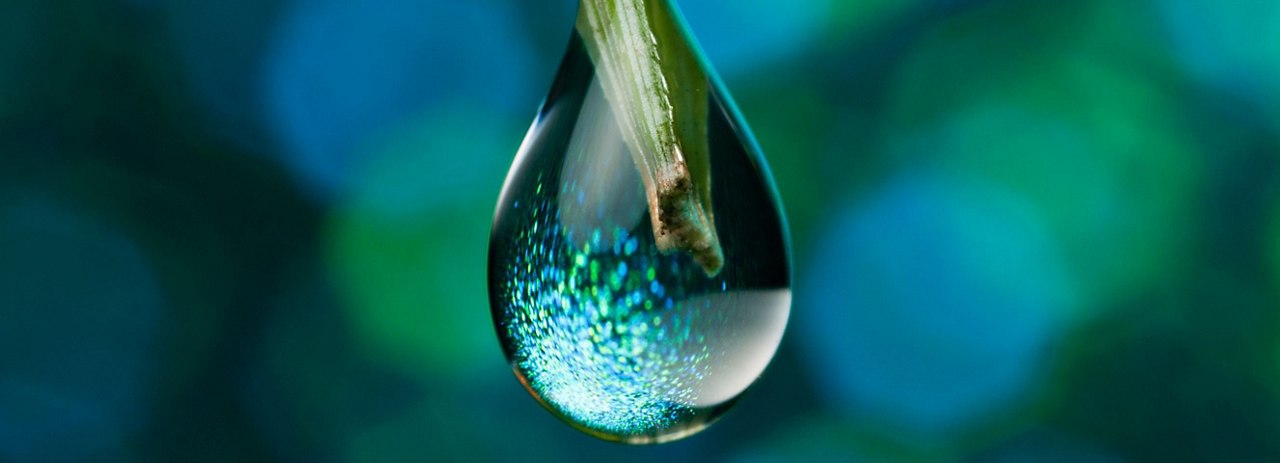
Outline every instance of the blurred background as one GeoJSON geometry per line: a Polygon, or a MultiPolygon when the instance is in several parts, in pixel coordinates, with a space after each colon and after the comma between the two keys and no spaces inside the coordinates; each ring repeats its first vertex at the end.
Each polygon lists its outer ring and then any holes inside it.
{"type": "Polygon", "coordinates": [[[218,0],[7,0],[0,3],[0,461],[684,461],[1031,462],[1280,461],[1280,3],[1272,1],[1115,0],[680,0],[686,18],[752,126],[773,170],[792,228],[796,296],[787,336],[770,370],[726,418],[703,434],[663,447],[629,447],[598,441],[561,424],[526,394],[507,367],[490,323],[484,280],[488,230],[499,188],[567,44],[576,8],[574,0],[218,0]]]}

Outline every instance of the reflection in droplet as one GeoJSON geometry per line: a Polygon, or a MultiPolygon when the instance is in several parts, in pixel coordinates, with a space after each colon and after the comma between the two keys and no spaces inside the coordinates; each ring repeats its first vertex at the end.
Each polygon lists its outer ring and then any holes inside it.
{"type": "Polygon", "coordinates": [[[790,307],[789,260],[784,226],[771,181],[742,124],[718,91],[708,96],[711,111],[708,128],[715,224],[726,257],[723,269],[712,278],[684,252],[665,254],[657,250],[642,181],[583,47],[575,35],[553,91],[520,152],[499,201],[490,244],[490,295],[495,324],[505,351],[522,382],[548,409],[578,428],[602,438],[633,443],[669,441],[699,431],[723,414],[764,370],[781,340],[790,307]]]}

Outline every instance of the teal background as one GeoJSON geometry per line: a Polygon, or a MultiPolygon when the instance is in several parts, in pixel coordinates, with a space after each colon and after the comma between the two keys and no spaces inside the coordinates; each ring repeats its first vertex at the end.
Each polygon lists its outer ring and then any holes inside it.
{"type": "Polygon", "coordinates": [[[0,4],[0,461],[586,461],[1131,462],[1280,460],[1280,2],[1237,0],[935,0],[679,1],[689,23],[753,128],[772,168],[793,229],[795,296],[791,323],[775,362],[734,411],[703,434],[663,447],[629,447],[598,441],[557,422],[524,392],[505,363],[490,324],[485,288],[485,254],[494,203],[510,162],[550,83],[573,26],[574,1],[236,0],[189,2],[150,0],[10,0],[0,4]]]}

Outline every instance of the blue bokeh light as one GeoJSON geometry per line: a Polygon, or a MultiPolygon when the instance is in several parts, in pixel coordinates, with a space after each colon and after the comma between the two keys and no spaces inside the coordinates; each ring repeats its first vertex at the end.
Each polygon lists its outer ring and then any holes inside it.
{"type": "Polygon", "coordinates": [[[81,458],[121,446],[128,435],[143,425],[147,412],[146,383],[154,358],[153,341],[164,303],[148,261],[133,241],[114,229],[44,196],[29,191],[0,193],[0,276],[0,308],[4,308],[0,329],[0,461],[57,461],[81,458]]]}
{"type": "Polygon", "coordinates": [[[529,112],[534,90],[520,82],[528,76],[530,66],[513,7],[504,2],[427,3],[404,0],[381,0],[372,2],[332,1],[299,3],[281,25],[275,42],[267,56],[263,84],[270,126],[286,149],[284,162],[301,177],[301,183],[317,197],[324,198],[343,193],[349,185],[349,172],[360,165],[359,150],[430,106],[455,93],[466,93],[474,105],[496,111],[529,112]]]}
{"type": "Polygon", "coordinates": [[[788,2],[785,7],[779,8],[777,2],[765,0],[703,0],[679,2],[679,6],[715,68],[727,78],[756,71],[776,63],[817,42],[830,19],[833,1],[827,0],[808,0],[788,2]]]}
{"type": "Polygon", "coordinates": [[[1260,105],[1273,116],[1273,121],[1280,129],[1280,33],[1280,3],[1245,0],[1226,0],[1208,3],[1191,0],[1165,0],[1158,3],[1175,51],[1174,56],[1192,76],[1250,105],[1260,105]]]}
{"type": "Polygon", "coordinates": [[[865,200],[844,209],[830,224],[798,294],[797,316],[810,363],[826,379],[818,384],[828,400],[854,416],[869,416],[925,437],[941,436],[958,426],[975,424],[1028,394],[1073,299],[1072,287],[1055,245],[1036,213],[1017,198],[983,183],[935,174],[912,173],[900,177],[865,200]]]}

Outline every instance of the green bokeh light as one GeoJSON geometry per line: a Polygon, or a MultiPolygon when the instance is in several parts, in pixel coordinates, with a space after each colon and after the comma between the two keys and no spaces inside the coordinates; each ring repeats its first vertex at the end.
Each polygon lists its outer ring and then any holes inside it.
{"type": "Polygon", "coordinates": [[[923,2],[919,0],[867,0],[865,1],[838,1],[832,6],[831,23],[833,37],[842,41],[863,39],[867,34],[879,32],[893,19],[920,6],[923,2]]]}
{"type": "MultiPolygon", "coordinates": [[[[1178,117],[1180,108],[1158,74],[1136,69],[1111,53],[1095,49],[1090,42],[1074,43],[1067,32],[1106,19],[1100,12],[1092,16],[1068,9],[1059,25],[974,34],[974,28],[1003,15],[1059,14],[1053,12],[1003,11],[995,7],[953,20],[921,43],[898,70],[900,78],[893,90],[891,120],[906,133],[917,133],[890,144],[902,163],[924,162],[989,178],[1026,198],[1045,215],[1067,252],[1072,267],[1081,279],[1087,305],[1132,295],[1185,265],[1201,177],[1199,156],[1178,117]]],[[[1127,33],[1111,33],[1115,40],[1125,40],[1127,33]]]]}
{"type": "MultiPolygon", "coordinates": [[[[1268,260],[1270,267],[1272,285],[1270,289],[1273,293],[1272,297],[1280,296],[1280,276],[1280,195],[1278,195],[1272,208],[1275,212],[1272,215],[1265,245],[1267,246],[1268,260]]],[[[1276,384],[1280,387],[1280,381],[1276,384]]]]}
{"type": "Polygon", "coordinates": [[[1164,21],[1171,45],[1176,50],[1179,63],[1192,77],[1219,92],[1220,98],[1236,100],[1231,104],[1246,111],[1262,111],[1269,120],[1273,130],[1280,130],[1280,33],[1280,3],[1245,0],[1225,0],[1206,3],[1193,0],[1167,0],[1160,3],[1160,15],[1164,21]]]}
{"type": "Polygon", "coordinates": [[[502,358],[490,327],[484,259],[493,198],[500,186],[505,161],[519,136],[519,126],[473,110],[457,109],[428,115],[408,123],[370,151],[371,159],[356,183],[355,192],[333,217],[330,230],[332,262],[360,338],[389,361],[407,370],[427,377],[484,371],[489,374],[502,358]]]}
{"type": "MultiPolygon", "coordinates": [[[[853,249],[875,248],[828,220],[906,170],[928,170],[989,183],[1024,203],[1039,219],[1083,299],[1053,325],[1068,330],[1045,353],[1034,399],[1009,408],[1009,419],[963,426],[949,442],[917,442],[864,414],[841,414],[818,394],[844,372],[867,373],[866,363],[806,362],[824,352],[803,346],[825,327],[841,340],[857,331],[825,317],[790,325],[774,365],[732,415],[696,438],[656,447],[625,447],[594,441],[545,413],[512,378],[492,329],[484,279],[485,244],[503,177],[561,57],[573,23],[573,3],[486,0],[483,4],[382,0],[376,11],[354,0],[209,4],[146,0],[0,1],[0,210],[13,206],[16,192],[32,192],[39,210],[58,210],[36,221],[0,214],[0,329],[0,392],[17,405],[0,404],[0,448],[33,450],[5,461],[50,461],[97,446],[92,459],[106,461],[742,461],[1048,461],[1056,447],[1072,461],[1110,454],[1126,461],[1280,461],[1280,85],[1280,5],[1273,1],[913,0],[754,2],[683,0],[695,36],[726,47],[710,56],[759,139],[791,221],[797,283],[814,280],[817,237],[830,236],[853,249]],[[68,416],[49,400],[87,398],[77,403],[105,403],[98,422],[33,447],[31,437],[68,416]],[[299,168],[329,175],[343,187],[321,196],[298,180],[299,168]],[[280,40],[301,21],[319,26],[284,50],[280,40]],[[75,359],[113,357],[124,360],[75,369],[75,359]],[[64,302],[56,312],[23,301],[64,302]]],[[[972,251],[975,268],[1019,252],[1000,223],[988,220],[968,231],[995,243],[972,251]]],[[[796,292],[796,320],[846,302],[814,302],[826,289],[796,292]]],[[[994,290],[1024,291],[1043,276],[992,276],[994,290]]],[[[967,339],[997,339],[1026,332],[1006,325],[966,330],[967,339]]],[[[887,330],[904,349],[930,349],[930,336],[887,330]]],[[[879,349],[890,369],[903,363],[900,349],[879,349]]],[[[980,217],[1000,212],[965,202],[965,214],[980,217]]],[[[927,241],[899,234],[906,255],[927,241]]]]}
{"type": "MultiPolygon", "coordinates": [[[[796,230],[808,230],[823,214],[829,192],[826,182],[814,181],[824,175],[821,161],[831,131],[840,125],[839,121],[823,118],[796,117],[797,114],[822,114],[829,109],[819,89],[808,85],[802,80],[792,79],[771,79],[764,84],[757,82],[735,95],[743,108],[754,116],[748,123],[755,132],[777,182],[789,222],[796,230]],[[777,99],[776,88],[790,88],[786,99],[777,99]]],[[[797,240],[794,244],[801,253],[808,248],[808,240],[797,240]]]]}

